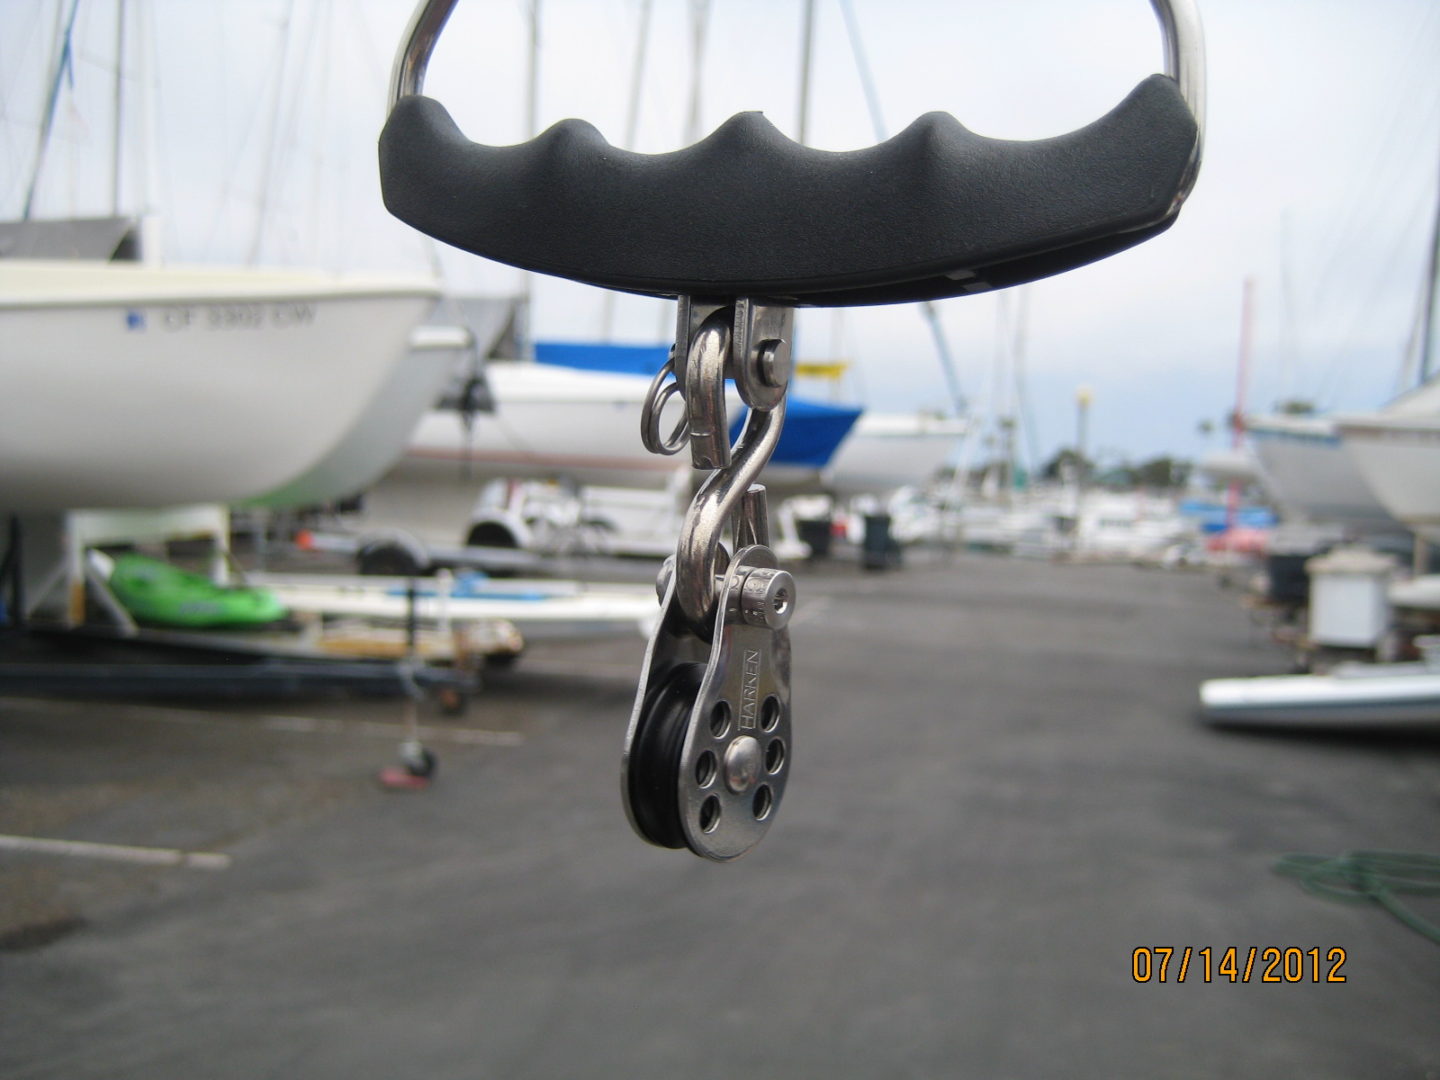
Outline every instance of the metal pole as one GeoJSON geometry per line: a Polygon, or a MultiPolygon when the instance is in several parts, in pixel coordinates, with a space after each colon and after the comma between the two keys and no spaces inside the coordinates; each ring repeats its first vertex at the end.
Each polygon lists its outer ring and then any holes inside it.
{"type": "Polygon", "coordinates": [[[30,179],[22,212],[22,220],[30,221],[37,191],[51,137],[58,101],[66,71],[73,70],[73,47],[72,36],[79,0],[72,0],[68,16],[63,16],[63,7],[57,8],[57,20],[56,31],[56,52],[52,68],[44,115],[40,129],[35,162],[30,179]]]}
{"type": "MultiPolygon", "coordinates": [[[[540,63],[541,0],[530,0],[528,31],[529,40],[525,122],[525,138],[532,139],[538,134],[538,116],[540,63]]],[[[524,333],[518,351],[523,359],[534,360],[534,346],[531,331],[531,315],[534,291],[534,275],[527,271],[521,271],[520,301],[524,312],[524,333]]]]}
{"type": "MultiPolygon", "coordinates": [[[[623,148],[632,151],[636,149],[641,99],[651,20],[652,0],[642,0],[639,22],[639,31],[632,71],[628,109],[623,148]]],[[[602,299],[601,340],[610,341],[613,335],[616,294],[614,290],[606,290],[602,299]]]]}
{"type": "Polygon", "coordinates": [[[527,138],[532,138],[537,134],[538,120],[540,30],[541,18],[541,0],[531,0],[530,5],[528,25],[528,74],[526,99],[525,130],[527,138]]]}
{"type": "Polygon", "coordinates": [[[5,558],[0,567],[0,579],[8,575],[10,579],[11,611],[8,622],[17,629],[23,629],[26,623],[26,617],[22,552],[23,530],[18,515],[12,514],[9,519],[8,532],[8,546],[5,558]]]}
{"type": "Polygon", "coordinates": [[[1426,291],[1423,316],[1419,384],[1423,385],[1432,376],[1433,342],[1433,329],[1436,301],[1437,278],[1440,278],[1440,197],[1437,197],[1436,211],[1432,227],[1431,243],[1427,268],[1426,291]]]}
{"type": "MultiPolygon", "coordinates": [[[[1241,447],[1244,429],[1244,411],[1252,342],[1254,280],[1248,276],[1244,281],[1242,296],[1241,330],[1237,369],[1235,403],[1232,419],[1232,449],[1237,451],[1241,447]]],[[[1240,482],[1232,479],[1227,492],[1226,525],[1227,533],[1237,525],[1240,494],[1240,482]]]]}
{"type": "Polygon", "coordinates": [[[1088,469],[1086,450],[1088,438],[1088,413],[1092,398],[1092,393],[1088,385],[1077,388],[1076,397],[1077,414],[1075,475],[1076,479],[1074,527],[1072,537],[1072,547],[1077,553],[1080,549],[1082,542],[1083,509],[1088,469]]]}
{"type": "Polygon", "coordinates": [[[113,143],[112,172],[112,214],[118,217],[120,213],[122,178],[122,148],[123,100],[125,58],[126,0],[119,0],[116,13],[116,34],[112,134],[113,143]]]}
{"type": "Polygon", "coordinates": [[[808,129],[811,70],[814,41],[814,23],[815,7],[814,0],[805,0],[803,12],[802,47],[798,111],[797,133],[796,142],[806,143],[808,129]]]}

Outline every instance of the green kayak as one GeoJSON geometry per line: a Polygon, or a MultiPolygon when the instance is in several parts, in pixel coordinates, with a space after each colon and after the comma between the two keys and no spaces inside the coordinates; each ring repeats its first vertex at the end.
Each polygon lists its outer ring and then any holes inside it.
{"type": "Polygon", "coordinates": [[[137,621],[155,625],[192,628],[251,627],[272,623],[285,617],[288,611],[272,593],[262,588],[220,586],[201,575],[181,570],[162,561],[134,554],[116,555],[108,583],[116,598],[137,621]]]}

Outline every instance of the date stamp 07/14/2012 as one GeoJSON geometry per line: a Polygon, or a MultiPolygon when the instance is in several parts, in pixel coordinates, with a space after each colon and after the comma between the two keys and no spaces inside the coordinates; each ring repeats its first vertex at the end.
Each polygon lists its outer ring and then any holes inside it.
{"type": "Polygon", "coordinates": [[[1208,947],[1139,946],[1132,951],[1132,978],[1136,983],[1196,982],[1265,983],[1345,983],[1343,968],[1348,956],[1346,950],[1338,946],[1309,948],[1269,946],[1229,947],[1221,949],[1208,947]]]}

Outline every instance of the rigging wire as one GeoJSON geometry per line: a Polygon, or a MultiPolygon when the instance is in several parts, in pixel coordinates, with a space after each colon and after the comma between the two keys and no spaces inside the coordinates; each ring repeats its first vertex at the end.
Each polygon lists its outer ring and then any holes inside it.
{"type": "Polygon", "coordinates": [[[12,114],[10,103],[13,99],[25,66],[17,59],[34,53],[33,40],[39,29],[41,8],[37,5],[30,9],[28,18],[21,29],[11,38],[7,38],[6,44],[15,48],[16,61],[13,65],[0,62],[0,71],[14,71],[13,79],[0,85],[0,132],[3,132],[4,144],[0,160],[6,163],[8,174],[10,165],[15,167],[15,171],[6,182],[5,190],[0,192],[0,198],[8,205],[12,182],[19,182],[19,163],[23,157],[16,138],[20,128],[39,128],[36,124],[12,114]]]}
{"type": "Polygon", "coordinates": [[[126,0],[118,0],[115,21],[116,33],[114,51],[114,68],[112,90],[113,99],[112,116],[112,160],[111,215],[118,217],[121,212],[121,203],[123,171],[123,146],[121,131],[123,126],[127,11],[126,0]]]}
{"type": "MultiPolygon", "coordinates": [[[[621,147],[626,150],[635,151],[637,145],[640,110],[652,20],[652,0],[641,0],[638,18],[639,27],[632,65],[625,129],[621,147]]],[[[605,290],[601,302],[601,322],[600,335],[602,340],[609,341],[613,339],[615,310],[617,294],[615,290],[605,290]]]]}
{"type": "MultiPolygon", "coordinates": [[[[382,58],[373,36],[370,21],[362,8],[350,25],[356,28],[360,61],[367,75],[365,86],[382,86],[387,72],[386,63],[382,58]]],[[[414,245],[436,280],[444,281],[447,277],[441,255],[439,242],[419,230],[405,229],[406,242],[414,245]]],[[[341,265],[347,265],[355,251],[353,246],[358,240],[357,230],[342,230],[337,256],[341,265]]],[[[451,302],[451,290],[447,288],[444,292],[447,302],[451,302]]]]}
{"type": "MultiPolygon", "coordinates": [[[[294,187],[291,157],[302,143],[301,132],[306,109],[318,96],[310,88],[316,70],[310,63],[300,65],[294,77],[295,92],[288,96],[288,109],[279,142],[273,173],[265,187],[273,190],[279,211],[284,209],[287,187],[294,187]]],[[[330,50],[328,45],[317,48],[317,38],[327,7],[311,3],[308,8],[302,56],[312,56],[319,52],[327,58],[330,50]]],[[[298,239],[292,226],[288,234],[282,230],[279,235],[281,240],[289,239],[292,245],[288,251],[283,249],[275,256],[283,260],[298,253],[298,239]]],[[[318,146],[326,129],[322,122],[316,122],[312,129],[321,134],[315,141],[318,146]]],[[[311,232],[319,233],[319,221],[312,221],[311,232]]],[[[300,196],[296,193],[293,200],[298,200],[300,196]]]]}
{"type": "MultiPolygon", "coordinates": [[[[1371,207],[1387,203],[1394,185],[1407,174],[1395,159],[1415,144],[1413,129],[1406,126],[1414,119],[1415,113],[1403,107],[1391,110],[1386,127],[1375,126],[1370,129],[1376,137],[1363,155],[1369,166],[1365,172],[1351,172],[1351,183],[1341,201],[1344,215],[1331,229],[1332,242],[1329,257],[1320,267],[1311,301],[1316,311],[1323,311],[1332,287],[1347,285],[1348,277],[1341,272],[1351,251],[1371,230],[1371,222],[1367,215],[1371,207]]],[[[1396,85],[1412,87],[1424,84],[1426,76],[1433,70],[1434,35],[1428,25],[1437,18],[1437,9],[1425,12],[1409,37],[1410,52],[1396,69],[1403,73],[1396,85]]]]}
{"type": "Polygon", "coordinates": [[[30,221],[37,188],[43,169],[62,86],[68,76],[72,90],[74,81],[72,35],[80,0],[72,0],[69,12],[64,21],[57,45],[57,52],[41,125],[35,163],[32,173],[22,211],[22,220],[30,221]]]}
{"type": "MultiPolygon", "coordinates": [[[[144,212],[153,211],[156,199],[163,206],[176,206],[172,182],[173,170],[159,167],[157,163],[162,148],[170,146],[164,130],[163,111],[160,107],[163,85],[158,62],[160,56],[159,31],[152,2],[136,0],[137,15],[136,35],[139,40],[137,66],[141,72],[150,72],[149,95],[144,94],[145,82],[139,83],[141,137],[140,142],[143,171],[139,207],[144,212]]],[[[163,244],[146,235],[146,260],[159,261],[163,258],[163,244]]],[[[172,240],[179,239],[177,221],[172,214],[165,219],[165,237],[172,240]]]]}
{"type": "MultiPolygon", "coordinates": [[[[223,173],[214,209],[210,217],[210,229],[200,250],[206,253],[211,252],[217,231],[227,220],[227,210],[233,197],[242,172],[241,166],[247,159],[252,138],[257,130],[260,114],[264,106],[264,94],[258,93],[253,96],[248,116],[243,125],[241,137],[234,142],[230,159],[223,173]]],[[[264,87],[273,79],[278,87],[283,76],[283,55],[280,49],[269,51],[268,64],[257,85],[264,87]]],[[[222,20],[226,16],[223,6],[220,10],[222,20]]]]}
{"type": "Polygon", "coordinates": [[[691,42],[691,84],[689,88],[687,114],[684,131],[685,144],[689,145],[699,140],[702,128],[703,84],[701,73],[708,41],[711,0],[691,0],[689,7],[691,42]]]}
{"type": "MultiPolygon", "coordinates": [[[[333,57],[337,39],[333,31],[333,0],[317,0],[319,10],[313,18],[312,26],[318,26],[316,33],[321,43],[317,77],[318,87],[314,98],[316,113],[313,130],[319,134],[314,140],[314,153],[311,165],[310,201],[307,216],[311,224],[309,261],[314,265],[323,265],[327,227],[324,193],[328,185],[333,191],[344,190],[339,183],[326,184],[330,178],[326,152],[326,134],[331,131],[330,116],[333,57]]],[[[330,204],[332,211],[339,206],[339,199],[331,199],[330,204]]],[[[342,154],[338,160],[342,167],[345,159],[342,154]]],[[[337,272],[343,266],[335,265],[337,272]]]]}
{"type": "Polygon", "coordinates": [[[1423,298],[1423,318],[1420,332],[1421,338],[1419,353],[1419,382],[1428,382],[1432,374],[1432,368],[1437,281],[1440,281],[1440,171],[1437,171],[1437,201],[1432,227],[1430,249],[1428,255],[1423,298]]]}
{"type": "MultiPolygon", "coordinates": [[[[839,0],[851,49],[877,143],[885,141],[889,135],[875,81],[863,44],[863,40],[851,0],[839,0]]],[[[939,307],[935,301],[925,300],[919,306],[932,335],[955,414],[962,415],[966,410],[967,405],[952,352],[941,321],[939,307]]]]}
{"type": "MultiPolygon", "coordinates": [[[[995,298],[994,311],[995,321],[993,341],[994,347],[988,401],[990,416],[997,428],[991,439],[999,438],[998,450],[1004,467],[1002,495],[1007,495],[1013,488],[1013,445],[1010,441],[1012,428],[1007,426],[1011,411],[1010,395],[1012,388],[1005,375],[1011,339],[1009,334],[1011,293],[1002,290],[995,298]]],[[[987,461],[984,466],[988,469],[991,464],[987,461]]]]}
{"type": "Polygon", "coordinates": [[[1279,293],[1279,314],[1277,340],[1279,367],[1277,382],[1285,399],[1299,398],[1297,372],[1298,350],[1295,329],[1296,325],[1291,248],[1291,215],[1288,208],[1282,212],[1280,224],[1279,293]]]}
{"type": "MultiPolygon", "coordinates": [[[[1386,291],[1393,291],[1395,268],[1404,262],[1399,249],[1411,243],[1416,231],[1408,224],[1415,215],[1406,215],[1406,224],[1387,246],[1388,257],[1377,264],[1367,290],[1358,287],[1352,269],[1354,252],[1380,233],[1381,219],[1375,208],[1385,208],[1387,220],[1394,220],[1395,203],[1408,194],[1403,186],[1415,176],[1416,153],[1433,144],[1440,96],[1432,92],[1428,99],[1410,92],[1405,102],[1390,111],[1388,123],[1371,128],[1373,138],[1364,156],[1369,168],[1352,172],[1341,203],[1343,208],[1329,232],[1328,241],[1307,263],[1320,268],[1308,297],[1310,310],[1304,321],[1311,339],[1329,342],[1329,358],[1317,383],[1333,393],[1349,373],[1341,374],[1365,325],[1375,324],[1376,302],[1386,291]],[[1331,328],[1344,311],[1352,314],[1343,334],[1331,328]],[[1353,298],[1362,294],[1366,300],[1358,305],[1353,298]]],[[[1425,12],[1408,34],[1410,47],[1395,68],[1400,75],[1395,84],[1412,88],[1429,83],[1438,11],[1433,8],[1425,12]]]]}
{"type": "MultiPolygon", "coordinates": [[[[1407,230],[1395,233],[1385,253],[1385,257],[1376,264],[1379,268],[1371,282],[1370,288],[1362,294],[1365,299],[1353,306],[1351,319],[1344,333],[1336,335],[1329,362],[1317,384],[1319,401],[1332,405],[1338,400],[1337,396],[1354,368],[1352,361],[1366,327],[1374,324],[1376,310],[1385,294],[1393,290],[1395,273],[1406,267],[1412,274],[1416,272],[1413,261],[1406,260],[1407,254],[1413,254],[1414,241],[1412,232],[1407,230]]],[[[1411,220],[1423,211],[1417,204],[1407,216],[1411,220]]]]}
{"type": "Polygon", "coordinates": [[[280,148],[280,121],[295,11],[295,0],[288,0],[280,29],[280,48],[277,74],[274,89],[273,112],[263,165],[261,171],[259,196],[256,209],[255,224],[245,265],[253,266],[257,264],[265,233],[275,175],[275,160],[280,148]]]}
{"type": "Polygon", "coordinates": [[[1028,311],[1030,291],[1027,287],[1022,286],[1016,289],[1017,298],[1012,355],[1012,373],[1015,384],[1016,419],[1021,428],[1027,454],[1027,472],[1032,473],[1039,468],[1040,462],[1036,441],[1036,433],[1025,374],[1028,339],[1028,311]]]}

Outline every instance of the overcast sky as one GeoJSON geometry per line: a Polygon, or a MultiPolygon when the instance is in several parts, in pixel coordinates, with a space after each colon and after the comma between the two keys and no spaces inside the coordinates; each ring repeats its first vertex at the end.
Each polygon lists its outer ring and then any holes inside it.
{"type": "MultiPolygon", "coordinates": [[[[942,320],[970,406],[982,419],[1015,406],[1012,374],[996,392],[997,360],[1023,335],[1023,449],[1041,459],[1073,439],[1076,388],[1092,389],[1091,446],[1107,457],[1194,456],[1225,438],[1197,434],[1201,420],[1219,421],[1234,401],[1244,279],[1256,282],[1250,409],[1298,396],[1332,409],[1376,408],[1394,393],[1416,314],[1440,176],[1440,6],[1430,0],[1200,0],[1209,62],[1207,153],[1195,191],[1171,231],[1133,251],[1022,290],[943,302],[942,320]]],[[[402,0],[128,0],[121,206],[157,214],[169,261],[277,263],[408,274],[429,273],[434,250],[382,210],[373,160],[390,60],[411,6],[402,0]]],[[[935,108],[990,136],[1028,139],[1066,132],[1103,115],[1160,62],[1160,34],[1145,0],[851,0],[890,133],[935,108]]],[[[580,115],[623,143],[642,0],[543,0],[539,122],[580,115]]],[[[103,213],[111,207],[115,0],[79,0],[73,82],[67,80],[36,198],[36,216],[103,213]]],[[[702,58],[701,113],[705,133],[736,111],[759,108],[786,133],[797,133],[801,0],[712,0],[702,58]]],[[[433,60],[426,91],[444,102],[472,139],[503,144],[525,137],[526,4],[520,0],[463,0],[433,60]]],[[[801,314],[800,356],[854,361],[842,395],[879,410],[946,406],[949,398],[929,330],[914,307],[801,314]]],[[[18,217],[34,171],[37,135],[57,27],[72,0],[0,0],[0,216],[18,217]]],[[[690,3],[655,0],[634,150],[658,152],[684,145],[692,50],[690,3]]],[[[819,0],[808,143],[836,151],[875,141],[839,0],[819,0]]],[[[534,283],[534,333],[541,338],[597,338],[604,324],[604,293],[542,278],[534,283]]],[[[449,251],[438,256],[447,283],[458,291],[515,292],[519,273],[449,251]]],[[[621,296],[612,309],[617,340],[654,341],[668,331],[668,304],[621,296]]]]}

